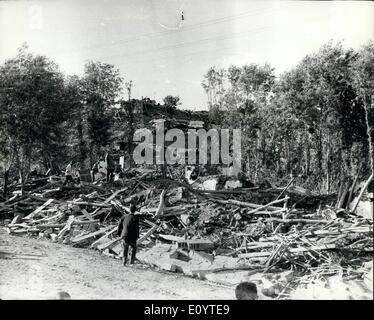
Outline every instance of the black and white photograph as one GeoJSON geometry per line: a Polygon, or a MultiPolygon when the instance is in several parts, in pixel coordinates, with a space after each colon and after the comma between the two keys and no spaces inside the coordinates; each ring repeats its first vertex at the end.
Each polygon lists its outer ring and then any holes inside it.
{"type": "Polygon", "coordinates": [[[374,1],[192,0],[7,0],[0,2],[0,300],[148,300],[139,313],[146,316],[161,315],[167,318],[201,316],[228,317],[238,300],[373,300],[374,86],[374,1]],[[182,308],[172,302],[179,301],[199,301],[182,308]]]}

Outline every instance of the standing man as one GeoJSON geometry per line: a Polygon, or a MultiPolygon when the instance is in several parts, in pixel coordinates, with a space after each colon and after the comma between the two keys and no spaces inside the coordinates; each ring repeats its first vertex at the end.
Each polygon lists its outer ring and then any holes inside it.
{"type": "Polygon", "coordinates": [[[122,241],[123,249],[123,265],[127,265],[128,255],[128,251],[130,245],[131,247],[131,255],[130,264],[133,264],[135,261],[137,246],[136,242],[139,237],[139,216],[135,214],[136,210],[136,206],[133,204],[131,204],[130,209],[130,213],[124,215],[121,219],[119,223],[118,230],[118,234],[121,238],[123,242],[122,241]]]}
{"type": "Polygon", "coordinates": [[[106,181],[109,182],[111,182],[113,180],[114,168],[114,162],[112,157],[110,153],[110,152],[109,148],[105,155],[105,159],[104,159],[106,164],[107,170],[107,177],[106,181]]]}
{"type": "Polygon", "coordinates": [[[73,176],[73,167],[75,163],[75,162],[73,159],[67,166],[65,172],[65,180],[63,184],[64,185],[65,185],[70,182],[74,183],[73,176]]]}

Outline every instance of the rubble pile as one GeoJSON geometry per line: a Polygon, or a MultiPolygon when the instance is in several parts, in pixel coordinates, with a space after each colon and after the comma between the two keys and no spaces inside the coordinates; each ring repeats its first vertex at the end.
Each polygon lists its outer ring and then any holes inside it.
{"type": "MultiPolygon", "coordinates": [[[[30,182],[25,195],[15,191],[14,196],[0,204],[0,216],[9,234],[35,236],[70,245],[95,249],[111,257],[120,258],[122,254],[121,244],[117,235],[118,222],[121,216],[128,211],[131,203],[136,204],[140,220],[141,235],[138,241],[139,251],[137,258],[142,262],[163,269],[217,282],[228,283],[227,272],[244,272],[243,277],[248,280],[248,271],[268,275],[283,272],[290,272],[295,275],[311,277],[311,272],[335,274],[344,270],[355,270],[373,258],[373,221],[359,216],[346,209],[335,207],[336,195],[323,196],[310,193],[303,189],[289,185],[285,188],[263,188],[224,181],[206,189],[205,182],[216,177],[205,177],[190,184],[186,181],[163,178],[161,173],[154,170],[135,169],[127,172],[121,183],[83,182],[79,186],[67,187],[62,185],[61,178],[55,177],[30,182]],[[225,272],[227,276],[223,281],[217,278],[225,272]]],[[[286,289],[296,279],[283,281],[281,286],[274,285],[280,278],[273,277],[269,296],[287,296],[286,289]]]]}

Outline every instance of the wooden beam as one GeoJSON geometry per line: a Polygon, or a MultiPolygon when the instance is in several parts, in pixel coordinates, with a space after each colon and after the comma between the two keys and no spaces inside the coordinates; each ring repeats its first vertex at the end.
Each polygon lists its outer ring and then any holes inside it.
{"type": "Polygon", "coordinates": [[[69,240],[74,243],[78,243],[83,241],[94,237],[98,235],[100,235],[107,232],[108,230],[112,228],[112,226],[108,226],[108,227],[102,229],[85,235],[79,236],[73,238],[69,240]]]}
{"type": "Polygon", "coordinates": [[[48,200],[41,206],[36,209],[27,216],[22,219],[30,219],[35,215],[41,211],[45,208],[51,203],[55,200],[54,199],[50,199],[48,200]]]}
{"type": "Polygon", "coordinates": [[[110,235],[114,233],[118,230],[118,226],[117,226],[112,229],[112,230],[108,232],[104,235],[91,244],[91,247],[94,248],[99,244],[101,244],[99,243],[110,235]]]}
{"type": "Polygon", "coordinates": [[[87,202],[79,201],[81,202],[73,201],[67,201],[67,203],[78,205],[94,206],[102,208],[110,208],[111,206],[110,204],[102,203],[87,202]]]}
{"type": "MultiPolygon", "coordinates": [[[[290,248],[288,251],[291,253],[300,253],[304,252],[313,251],[327,250],[336,249],[335,244],[325,244],[327,245],[322,245],[307,247],[290,248]]],[[[254,252],[250,253],[238,254],[239,258],[252,258],[263,257],[267,257],[272,255],[272,252],[269,252],[265,251],[263,252],[254,252]]]]}

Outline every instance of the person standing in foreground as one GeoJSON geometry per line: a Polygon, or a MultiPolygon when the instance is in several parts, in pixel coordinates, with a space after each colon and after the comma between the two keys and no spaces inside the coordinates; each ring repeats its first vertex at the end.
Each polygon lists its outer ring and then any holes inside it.
{"type": "Polygon", "coordinates": [[[129,246],[131,246],[131,255],[130,264],[133,264],[135,261],[136,252],[137,248],[137,240],[139,237],[139,216],[135,215],[136,209],[135,205],[131,203],[130,209],[130,213],[124,215],[121,219],[119,223],[118,230],[118,234],[122,240],[123,252],[123,265],[126,265],[128,260],[128,254],[129,246]]]}

